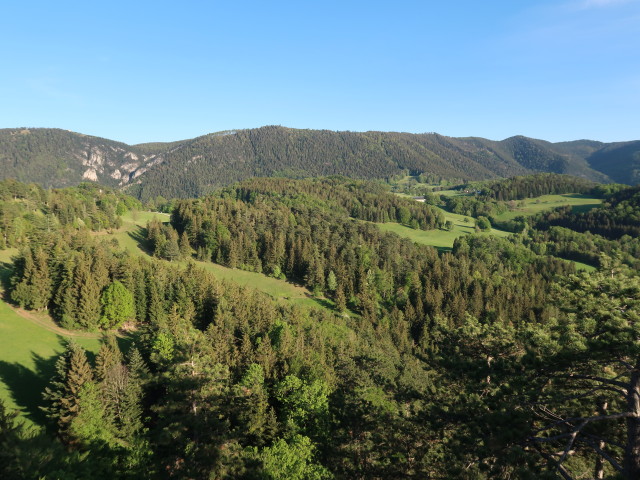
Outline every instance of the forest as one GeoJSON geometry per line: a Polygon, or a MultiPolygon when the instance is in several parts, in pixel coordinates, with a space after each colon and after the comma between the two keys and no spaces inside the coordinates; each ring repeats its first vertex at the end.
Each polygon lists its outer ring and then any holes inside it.
{"type": "MultiPolygon", "coordinates": [[[[434,187],[424,203],[393,193],[387,183],[333,176],[310,179],[252,178],[218,189],[203,197],[166,201],[171,216],[153,218],[128,234],[135,251],[118,241],[125,215],[132,219],[151,206],[113,189],[92,184],[53,190],[9,180],[0,182],[0,251],[12,251],[12,260],[3,267],[4,300],[16,311],[49,318],[62,331],[101,338],[95,351],[88,351],[70,336],[51,360],[43,391],[34,392],[43,423],[29,424],[0,397],[0,471],[6,479],[402,479],[518,479],[640,478],[640,298],[639,187],[599,184],[563,175],[541,174],[458,186],[453,195],[441,195],[434,187]],[[415,230],[437,232],[449,229],[447,214],[467,215],[476,222],[476,232],[456,238],[451,249],[437,249],[382,230],[379,224],[396,223],[415,230]],[[302,306],[220,277],[205,266],[215,265],[267,277],[305,289],[314,304],[302,306]],[[588,194],[603,201],[600,207],[577,209],[567,206],[499,222],[498,213],[516,208],[514,201],[551,194],[588,194]],[[503,237],[491,235],[491,226],[507,229],[503,237]],[[577,268],[575,261],[590,265],[592,272],[577,268]]],[[[13,367],[0,356],[0,378],[13,367]]]]}

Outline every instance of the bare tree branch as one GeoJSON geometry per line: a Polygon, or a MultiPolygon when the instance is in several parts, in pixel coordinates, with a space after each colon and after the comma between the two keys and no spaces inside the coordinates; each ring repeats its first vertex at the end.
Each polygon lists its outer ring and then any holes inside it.
{"type": "Polygon", "coordinates": [[[534,434],[549,430],[558,426],[565,424],[572,424],[579,421],[584,423],[578,428],[582,429],[585,425],[594,421],[609,420],[614,420],[624,418],[637,418],[640,416],[633,412],[621,412],[621,413],[606,415],[600,415],[589,417],[575,417],[561,420],[554,423],[541,428],[535,431],[534,434]]]}
{"type": "Polygon", "coordinates": [[[592,442],[587,439],[582,439],[583,442],[587,444],[597,452],[601,456],[610,463],[613,468],[620,472],[623,472],[623,468],[616,460],[603,450],[596,444],[592,442]]]}
{"type": "Polygon", "coordinates": [[[538,445],[534,445],[542,457],[546,460],[558,470],[559,474],[566,480],[575,480],[564,467],[556,460],[551,456],[543,451],[538,445]]]}
{"type": "Polygon", "coordinates": [[[624,390],[628,387],[628,383],[621,382],[614,379],[610,379],[603,377],[596,376],[590,375],[578,374],[571,373],[564,375],[558,375],[559,378],[577,379],[590,380],[600,382],[606,384],[618,386],[624,390]]]}

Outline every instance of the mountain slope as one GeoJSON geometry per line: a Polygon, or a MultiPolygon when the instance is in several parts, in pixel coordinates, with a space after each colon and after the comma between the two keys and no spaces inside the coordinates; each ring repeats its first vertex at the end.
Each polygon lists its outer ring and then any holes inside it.
{"type": "Polygon", "coordinates": [[[454,138],[433,134],[415,134],[391,132],[336,132],[324,130],[300,130],[273,126],[199,137],[174,148],[173,152],[160,155],[163,163],[143,174],[130,191],[144,199],[160,194],[167,196],[189,196],[200,195],[220,186],[254,176],[313,176],[339,174],[357,178],[385,178],[405,172],[429,174],[444,178],[457,178],[467,180],[514,176],[536,172],[548,172],[574,175],[600,182],[612,181],[606,175],[593,169],[581,155],[557,149],[552,143],[520,136],[499,142],[478,138],[454,138]]]}
{"type": "Polygon", "coordinates": [[[150,143],[131,146],[118,142],[57,129],[0,129],[0,179],[10,177],[47,186],[68,186],[87,180],[124,188],[143,199],[161,195],[165,197],[187,197],[201,195],[221,186],[253,176],[276,176],[303,177],[335,174],[367,179],[384,178],[405,173],[427,173],[439,178],[456,178],[468,181],[541,172],[565,173],[601,182],[618,181],[634,183],[640,181],[640,141],[617,144],[607,144],[585,140],[555,144],[521,136],[495,141],[479,138],[452,138],[433,133],[417,134],[390,132],[338,132],[326,130],[305,130],[268,126],[255,129],[222,132],[170,143],[150,143]]]}
{"type": "Polygon", "coordinates": [[[115,186],[124,181],[129,182],[129,176],[140,169],[152,164],[155,156],[122,143],[63,130],[38,128],[39,129],[0,129],[0,179],[11,178],[25,182],[34,182],[46,187],[62,187],[75,185],[88,180],[111,186],[115,186]]]}
{"type": "Polygon", "coordinates": [[[631,142],[625,142],[609,144],[594,152],[586,159],[591,168],[598,170],[607,175],[616,182],[630,184],[634,185],[640,183],[640,141],[633,141],[631,142]]]}

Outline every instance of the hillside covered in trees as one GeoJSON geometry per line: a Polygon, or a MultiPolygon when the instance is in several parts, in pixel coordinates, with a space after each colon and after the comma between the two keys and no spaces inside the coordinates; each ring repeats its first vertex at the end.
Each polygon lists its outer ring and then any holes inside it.
{"type": "Polygon", "coordinates": [[[600,182],[612,181],[636,183],[640,142],[613,144],[587,141],[552,143],[520,136],[498,141],[476,138],[452,138],[433,133],[417,134],[390,132],[339,132],[324,130],[302,130],[271,126],[261,128],[222,132],[170,143],[155,143],[130,146],[118,142],[56,129],[0,129],[0,179],[9,178],[55,187],[71,186],[87,180],[110,186],[126,187],[129,193],[145,201],[160,195],[166,198],[199,196],[237,181],[257,176],[312,177],[326,175],[342,175],[363,179],[385,179],[402,174],[427,174],[434,179],[480,180],[539,172],[568,174],[600,182]]]}
{"type": "Polygon", "coordinates": [[[19,246],[6,287],[7,299],[28,310],[48,311],[61,328],[106,334],[95,357],[70,341],[55,362],[40,404],[48,420],[47,430],[27,431],[0,402],[0,469],[5,478],[257,478],[279,479],[460,478],[637,478],[640,474],[640,413],[637,409],[640,300],[637,244],[608,231],[601,235],[576,227],[606,214],[615,228],[634,226],[637,188],[595,186],[573,178],[541,175],[484,184],[486,200],[498,204],[528,193],[544,194],[599,188],[606,206],[585,212],[559,210],[516,220],[518,232],[506,238],[473,234],[457,238],[451,251],[441,251],[380,230],[376,223],[393,222],[427,232],[445,228],[442,208],[393,195],[378,184],[335,177],[310,180],[263,178],[242,181],[202,198],[174,201],[170,222],[150,221],[138,240],[151,256],[135,254],[109,238],[108,232],[118,227],[118,215],[140,206],[135,199],[93,185],[52,191],[11,181],[0,184],[5,247],[19,246]],[[299,307],[217,277],[196,265],[195,258],[306,285],[319,301],[317,307],[299,307]],[[576,273],[571,254],[585,253],[600,271],[576,273]],[[549,215],[559,215],[567,226],[550,225],[549,215]]]}

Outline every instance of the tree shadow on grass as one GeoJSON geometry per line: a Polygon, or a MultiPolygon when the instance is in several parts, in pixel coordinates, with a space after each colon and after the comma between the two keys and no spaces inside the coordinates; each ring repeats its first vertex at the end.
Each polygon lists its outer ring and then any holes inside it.
{"type": "Polygon", "coordinates": [[[0,262],[0,285],[3,291],[2,296],[4,301],[9,302],[9,295],[11,276],[13,272],[13,264],[6,262],[0,262]]]}
{"type": "Polygon", "coordinates": [[[148,247],[147,240],[146,235],[147,237],[147,229],[137,225],[135,230],[127,232],[128,236],[136,242],[138,248],[142,251],[150,255],[151,255],[151,251],[148,247]]]}
{"type": "Polygon", "coordinates": [[[587,204],[583,205],[575,205],[571,206],[571,212],[574,213],[585,213],[595,208],[599,207],[599,205],[595,204],[587,204]]]}
{"type": "MultiPolygon", "coordinates": [[[[23,415],[39,425],[47,425],[46,414],[39,408],[44,406],[42,394],[56,373],[55,368],[56,361],[66,348],[69,340],[57,334],[58,346],[57,353],[49,357],[45,357],[31,351],[31,357],[33,364],[33,368],[28,368],[22,364],[17,362],[12,363],[0,360],[0,380],[6,384],[12,399],[23,415]]],[[[130,337],[117,339],[120,347],[129,346],[132,341],[130,337]]],[[[87,358],[90,364],[95,364],[96,353],[86,350],[87,358]]]]}
{"type": "Polygon", "coordinates": [[[11,397],[23,415],[39,425],[46,425],[46,415],[40,408],[43,404],[42,393],[55,373],[55,365],[58,355],[54,355],[50,357],[43,357],[32,351],[32,359],[35,365],[32,370],[19,363],[12,363],[0,360],[0,378],[8,387],[11,397]]]}
{"type": "Polygon", "coordinates": [[[322,307],[328,310],[332,311],[336,311],[334,303],[329,300],[325,298],[321,298],[306,294],[310,298],[311,298],[318,304],[322,307]]]}

